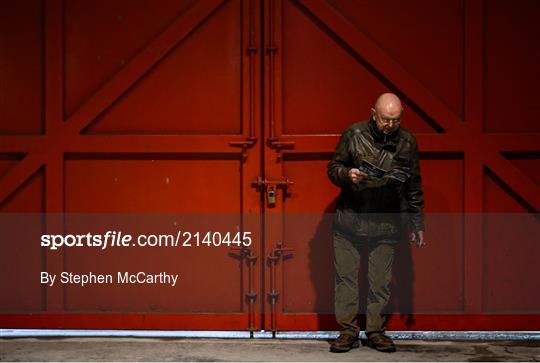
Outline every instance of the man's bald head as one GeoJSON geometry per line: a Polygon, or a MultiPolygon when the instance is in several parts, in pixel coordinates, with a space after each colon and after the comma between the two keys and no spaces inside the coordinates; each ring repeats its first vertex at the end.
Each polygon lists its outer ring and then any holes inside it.
{"type": "Polygon", "coordinates": [[[385,93],[380,95],[377,100],[375,104],[375,110],[380,113],[390,113],[394,115],[397,114],[401,114],[402,110],[403,110],[400,99],[396,95],[392,93],[385,93]]]}
{"type": "Polygon", "coordinates": [[[400,99],[395,94],[389,93],[384,93],[378,98],[374,107],[372,110],[373,116],[379,130],[386,134],[392,133],[399,128],[401,117],[403,110],[400,99]]]}

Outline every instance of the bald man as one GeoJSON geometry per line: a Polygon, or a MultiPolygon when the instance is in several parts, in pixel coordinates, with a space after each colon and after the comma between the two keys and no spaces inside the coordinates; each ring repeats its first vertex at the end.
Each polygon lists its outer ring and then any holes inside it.
{"type": "Polygon", "coordinates": [[[331,352],[345,352],[359,346],[358,338],[360,329],[357,316],[359,307],[358,276],[361,246],[366,246],[368,254],[368,291],[365,332],[368,338],[368,346],[383,352],[392,352],[396,350],[393,341],[385,333],[386,319],[384,313],[389,301],[395,245],[405,231],[410,231],[410,240],[418,246],[425,246],[424,235],[423,196],[416,141],[413,135],[401,127],[403,108],[398,97],[390,92],[380,95],[371,111],[371,116],[369,120],[353,124],[345,130],[327,167],[328,176],[332,183],[340,187],[341,192],[337,202],[333,225],[333,235],[335,266],[335,317],[341,328],[340,334],[330,347],[331,352]]]}

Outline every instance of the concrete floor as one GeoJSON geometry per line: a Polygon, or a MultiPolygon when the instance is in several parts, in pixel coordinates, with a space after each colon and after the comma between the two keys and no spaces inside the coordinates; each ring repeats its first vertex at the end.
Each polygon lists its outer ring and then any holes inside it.
{"type": "Polygon", "coordinates": [[[330,341],[320,340],[248,339],[203,339],[151,338],[14,338],[12,339],[0,339],[0,361],[467,361],[471,362],[488,361],[540,361],[540,341],[438,341],[400,340],[396,341],[397,353],[381,353],[364,346],[346,353],[329,353],[330,341]]]}

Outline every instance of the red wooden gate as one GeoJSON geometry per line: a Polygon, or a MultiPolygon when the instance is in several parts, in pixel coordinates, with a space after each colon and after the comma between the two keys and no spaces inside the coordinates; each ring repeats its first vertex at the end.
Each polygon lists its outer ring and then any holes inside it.
{"type": "MultiPolygon", "coordinates": [[[[260,128],[260,58],[257,51],[259,29],[258,6],[254,1],[161,1],[159,8],[153,1],[127,2],[92,2],[44,1],[43,29],[36,25],[37,36],[31,42],[21,30],[5,33],[39,55],[43,46],[43,63],[36,57],[30,85],[13,82],[20,94],[11,96],[2,117],[4,133],[17,135],[2,137],[2,153],[25,153],[20,161],[7,158],[4,162],[6,173],[1,183],[2,212],[125,213],[260,215],[259,197],[250,184],[260,173],[260,148],[252,148],[260,128]],[[43,108],[39,103],[42,84],[44,89],[43,108]],[[17,114],[20,110],[36,113],[29,116],[17,114]],[[25,92],[36,97],[20,97],[25,92]]],[[[247,260],[245,251],[222,248],[188,249],[172,253],[165,249],[148,250],[146,257],[127,250],[109,255],[107,260],[99,253],[70,249],[51,251],[38,247],[39,236],[30,236],[24,241],[4,240],[2,289],[14,293],[2,294],[3,326],[100,328],[207,329],[243,330],[260,326],[258,307],[241,297],[260,288],[257,278],[260,269],[247,260]],[[134,269],[141,265],[185,275],[174,289],[139,288],[135,289],[57,287],[47,288],[39,286],[39,271],[91,271],[110,268],[114,260],[116,269],[134,269]]],[[[14,2],[1,14],[14,28],[22,18],[27,26],[41,21],[39,5],[14,2]]],[[[6,55],[12,63],[25,56],[19,48],[13,46],[6,55]]],[[[10,71],[15,79],[27,70],[14,62],[10,71]]],[[[252,254],[258,253],[259,244],[252,244],[252,254]]],[[[253,239],[260,240],[255,229],[253,239]]]]}
{"type": "MultiPolygon", "coordinates": [[[[3,213],[152,213],[236,216],[238,225],[249,222],[256,243],[245,249],[193,249],[177,255],[158,248],[148,254],[146,264],[189,274],[175,290],[139,289],[110,298],[114,290],[65,287],[45,288],[38,283],[40,270],[91,269],[99,255],[41,249],[37,243],[41,230],[30,231],[16,239],[1,239],[2,297],[0,301],[1,327],[66,328],[258,330],[333,330],[333,273],[330,222],[337,191],[326,178],[325,167],[341,132],[349,124],[366,118],[378,94],[390,90],[400,95],[406,106],[403,125],[414,132],[419,142],[428,216],[428,247],[420,251],[401,245],[395,268],[394,297],[404,310],[390,319],[389,330],[538,330],[540,298],[535,266],[539,250],[536,235],[523,232],[539,229],[533,213],[539,209],[538,124],[525,105],[536,103],[539,54],[528,48],[538,37],[534,16],[538,11],[537,1],[523,1],[522,7],[497,1],[452,1],[415,3],[297,0],[162,1],[106,2],[53,1],[4,2],[0,14],[3,72],[0,87],[0,207],[3,213]],[[515,234],[502,226],[523,226],[515,234]],[[264,216],[263,229],[252,222],[264,216]]],[[[136,266],[139,260],[128,252],[111,257],[127,268],[136,266]]],[[[52,231],[62,228],[49,220],[42,227],[52,231]]]]}
{"type": "Polygon", "coordinates": [[[314,1],[265,1],[265,36],[268,55],[265,59],[265,139],[265,171],[275,180],[286,180],[293,183],[275,207],[266,211],[273,235],[266,235],[266,255],[275,271],[268,274],[265,283],[268,289],[265,328],[281,330],[316,330],[335,329],[333,318],[333,263],[330,236],[332,211],[337,191],[327,180],[325,166],[337,141],[337,136],[348,124],[368,118],[370,108],[380,93],[390,90],[400,95],[405,102],[404,126],[416,133],[421,151],[421,166],[425,190],[429,248],[417,251],[406,245],[399,245],[394,275],[393,290],[397,313],[391,317],[389,328],[397,330],[537,329],[539,300],[534,261],[538,254],[538,222],[529,212],[538,210],[538,125],[528,123],[525,111],[509,114],[506,99],[512,104],[516,97],[511,90],[519,85],[530,92],[519,94],[531,101],[538,94],[525,75],[519,80],[502,73],[501,67],[510,67],[505,59],[496,58],[507,48],[515,55],[520,46],[509,42],[525,33],[531,29],[508,26],[526,19],[527,10],[512,7],[513,21],[501,18],[509,4],[476,1],[411,4],[394,2],[314,1]],[[511,216],[490,214],[495,212],[519,213],[511,216]],[[509,227],[519,229],[511,233],[499,233],[509,227]],[[521,248],[512,248],[517,237],[521,248]],[[531,289],[522,289],[524,281],[531,289]],[[502,33],[507,43],[499,41],[502,33]],[[511,264],[502,270],[501,264],[511,264]]]}

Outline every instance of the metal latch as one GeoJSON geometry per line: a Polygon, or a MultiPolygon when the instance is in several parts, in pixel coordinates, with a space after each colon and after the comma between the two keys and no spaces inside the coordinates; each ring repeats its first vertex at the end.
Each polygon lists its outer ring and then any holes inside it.
{"type": "Polygon", "coordinates": [[[294,184],[294,182],[288,178],[284,177],[278,180],[270,180],[266,178],[263,178],[259,176],[256,181],[251,182],[259,191],[265,188],[267,197],[267,201],[269,205],[274,205],[277,200],[277,189],[280,188],[284,190],[284,196],[287,196],[287,187],[294,184]]]}
{"type": "Polygon", "coordinates": [[[279,261],[285,259],[283,258],[290,255],[293,253],[294,249],[286,247],[283,247],[283,241],[278,241],[275,246],[270,252],[267,258],[270,268],[270,290],[268,293],[268,297],[271,309],[271,317],[270,324],[273,331],[277,329],[276,314],[276,304],[280,294],[276,287],[276,266],[279,261]]]}

